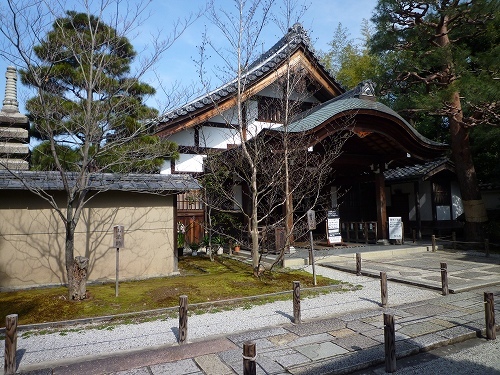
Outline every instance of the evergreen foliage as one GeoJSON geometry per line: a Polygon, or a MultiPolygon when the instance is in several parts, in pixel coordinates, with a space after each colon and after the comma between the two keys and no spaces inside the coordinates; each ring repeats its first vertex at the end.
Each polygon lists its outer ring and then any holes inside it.
{"type": "Polygon", "coordinates": [[[177,157],[176,144],[152,136],[146,120],[157,116],[157,111],[144,105],[144,98],[155,93],[154,88],[129,76],[130,68],[136,54],[128,39],[93,15],[68,11],[65,17],[55,20],[52,30],[33,49],[41,64],[20,72],[23,83],[36,89],[38,94],[26,102],[32,124],[32,135],[44,141],[34,149],[33,168],[40,170],[44,169],[70,171],[86,170],[105,172],[157,172],[164,157],[177,157]],[[54,147],[48,145],[52,139],[54,147]]]}

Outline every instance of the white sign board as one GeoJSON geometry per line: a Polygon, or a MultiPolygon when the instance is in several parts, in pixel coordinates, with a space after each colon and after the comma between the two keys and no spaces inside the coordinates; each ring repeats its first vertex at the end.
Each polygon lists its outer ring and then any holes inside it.
{"type": "Polygon", "coordinates": [[[401,217],[388,217],[389,221],[388,225],[389,229],[389,239],[401,240],[403,238],[402,227],[402,222],[401,217]]]}
{"type": "Polygon", "coordinates": [[[330,244],[334,244],[341,243],[342,239],[340,231],[340,218],[337,213],[336,211],[328,211],[327,216],[327,223],[328,241],[330,244]]]}
{"type": "Polygon", "coordinates": [[[124,226],[120,225],[116,225],[113,229],[113,246],[111,247],[118,248],[124,248],[124,226]]]}
{"type": "Polygon", "coordinates": [[[315,211],[313,210],[309,210],[308,209],[307,214],[308,230],[315,230],[316,228],[316,224],[315,211]]]}

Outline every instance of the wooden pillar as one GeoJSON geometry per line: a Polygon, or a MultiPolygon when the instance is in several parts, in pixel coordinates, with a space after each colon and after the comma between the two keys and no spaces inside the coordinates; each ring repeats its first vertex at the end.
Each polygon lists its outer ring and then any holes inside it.
{"type": "Polygon", "coordinates": [[[297,324],[301,323],[301,317],[300,296],[300,281],[294,281],[293,284],[293,307],[294,323],[297,324]]]}
{"type": "Polygon", "coordinates": [[[4,371],[5,375],[11,375],[15,374],[17,365],[16,360],[17,340],[17,336],[18,314],[11,314],[6,316],[5,337],[5,342],[4,371]]]}
{"type": "Polygon", "coordinates": [[[381,286],[381,303],[382,307],[386,307],[387,305],[388,294],[387,285],[387,277],[386,272],[380,272],[381,286]]]}
{"type": "Polygon", "coordinates": [[[253,342],[245,342],[243,345],[243,375],[256,375],[256,344],[253,342]]]}
{"type": "Polygon", "coordinates": [[[396,362],[395,333],[395,324],[393,315],[383,313],[384,325],[384,333],[385,355],[385,371],[391,373],[396,372],[397,368],[396,362]]]}
{"type": "Polygon", "coordinates": [[[386,203],[385,184],[385,180],[382,169],[381,171],[375,174],[376,199],[377,211],[377,222],[378,236],[382,239],[387,239],[388,235],[387,230],[387,218],[386,203]]]}
{"type": "Polygon", "coordinates": [[[485,311],[486,331],[486,335],[488,340],[495,340],[496,338],[495,313],[494,304],[494,297],[493,293],[489,292],[484,292],[485,311]]]}
{"type": "Polygon", "coordinates": [[[179,301],[179,335],[178,344],[184,344],[187,342],[188,326],[188,295],[181,295],[179,301]]]}

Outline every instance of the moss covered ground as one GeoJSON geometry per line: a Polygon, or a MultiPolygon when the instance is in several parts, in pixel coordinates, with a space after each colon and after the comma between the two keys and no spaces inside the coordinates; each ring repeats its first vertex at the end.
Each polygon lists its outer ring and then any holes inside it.
{"type": "MultiPolygon", "coordinates": [[[[88,285],[89,299],[76,302],[67,300],[67,288],[61,287],[41,288],[0,293],[0,327],[5,327],[5,316],[18,313],[20,325],[105,316],[179,306],[179,296],[187,294],[189,304],[208,302],[254,296],[291,290],[293,281],[300,281],[302,288],[313,287],[312,274],[300,270],[278,269],[271,272],[267,271],[259,278],[254,277],[251,268],[248,264],[226,257],[218,257],[213,261],[206,257],[185,256],[180,259],[179,264],[180,275],[176,276],[136,281],[119,282],[119,296],[115,298],[115,282],[111,283],[88,285]]],[[[243,303],[244,306],[280,299],[291,298],[291,293],[286,295],[268,296],[260,300],[249,300],[243,303]]],[[[339,281],[317,276],[317,286],[337,285],[339,281]]],[[[228,302],[220,306],[214,305],[213,309],[228,308],[228,302]]]]}

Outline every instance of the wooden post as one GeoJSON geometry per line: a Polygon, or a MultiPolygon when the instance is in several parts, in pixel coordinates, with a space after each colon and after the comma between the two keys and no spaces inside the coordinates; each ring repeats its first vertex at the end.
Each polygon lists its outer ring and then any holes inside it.
{"type": "Polygon", "coordinates": [[[116,248],[116,270],[115,291],[115,297],[118,297],[119,295],[119,248],[116,248]]]}
{"type": "Polygon", "coordinates": [[[490,253],[489,239],[487,237],[485,240],[485,247],[486,257],[489,257],[490,253]]]}
{"type": "Polygon", "coordinates": [[[182,295],[180,296],[179,305],[179,336],[178,340],[179,344],[183,344],[186,343],[187,339],[188,328],[187,323],[188,325],[188,296],[186,295],[182,295]]]}
{"type": "Polygon", "coordinates": [[[488,340],[495,340],[496,338],[495,314],[494,307],[494,298],[493,293],[485,292],[484,295],[485,310],[486,332],[486,336],[488,340]]]}
{"type": "Polygon", "coordinates": [[[6,316],[5,335],[5,354],[4,358],[5,362],[4,371],[5,375],[11,375],[15,374],[17,365],[16,361],[17,341],[17,334],[18,314],[11,314],[6,316]]]}
{"type": "Polygon", "coordinates": [[[452,233],[452,240],[453,250],[456,250],[456,233],[454,230],[452,233]]]}
{"type": "Polygon", "coordinates": [[[356,275],[360,276],[361,274],[361,255],[360,253],[356,253],[356,275]]]}
{"type": "Polygon", "coordinates": [[[448,284],[447,269],[447,263],[440,263],[441,269],[441,273],[442,291],[442,295],[445,296],[449,294],[448,284]]]}
{"type": "Polygon", "coordinates": [[[315,287],[317,284],[316,272],[315,267],[314,250],[313,237],[312,230],[309,231],[310,235],[310,264],[312,265],[313,277],[313,283],[315,287]]]}
{"type": "Polygon", "coordinates": [[[432,235],[432,252],[435,252],[436,250],[436,242],[435,235],[432,235]]]}
{"type": "Polygon", "coordinates": [[[255,343],[251,342],[245,342],[243,345],[243,374],[246,375],[256,375],[256,362],[255,364],[256,356],[256,347],[255,343]]]}
{"type": "Polygon", "coordinates": [[[388,298],[387,289],[387,277],[386,272],[380,272],[381,286],[381,301],[382,307],[386,307],[387,303],[387,296],[388,298]]]}
{"type": "Polygon", "coordinates": [[[300,297],[300,282],[298,281],[294,281],[293,284],[293,307],[294,323],[297,324],[301,323],[301,318],[300,297]]]}
{"type": "Polygon", "coordinates": [[[383,314],[384,320],[384,332],[385,354],[385,371],[391,373],[396,371],[396,360],[395,335],[394,316],[389,314],[383,314]]]}

